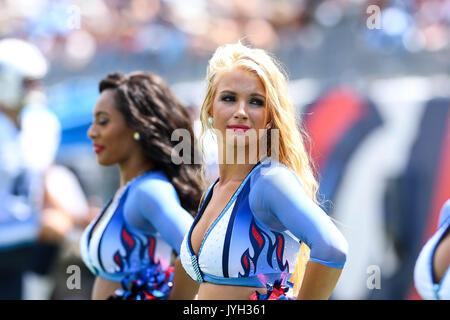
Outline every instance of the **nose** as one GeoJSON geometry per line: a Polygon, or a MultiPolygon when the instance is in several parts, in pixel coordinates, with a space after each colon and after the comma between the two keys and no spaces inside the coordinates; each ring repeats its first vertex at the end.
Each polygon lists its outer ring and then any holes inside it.
{"type": "Polygon", "coordinates": [[[94,127],[94,123],[92,123],[89,127],[87,132],[87,136],[91,139],[95,139],[95,138],[97,135],[97,133],[94,127]]]}
{"type": "Polygon", "coordinates": [[[248,117],[247,113],[246,104],[245,100],[242,99],[241,101],[240,99],[236,105],[236,108],[233,116],[237,119],[247,119],[248,117]]]}

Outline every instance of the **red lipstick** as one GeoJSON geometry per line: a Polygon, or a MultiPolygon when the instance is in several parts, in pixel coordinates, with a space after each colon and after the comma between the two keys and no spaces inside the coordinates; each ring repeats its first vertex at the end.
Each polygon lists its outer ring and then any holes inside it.
{"type": "Polygon", "coordinates": [[[246,131],[250,128],[248,126],[244,125],[231,125],[226,128],[229,129],[230,129],[234,131],[234,132],[239,131],[247,132],[246,131]]]}
{"type": "Polygon", "coordinates": [[[93,144],[94,152],[98,154],[99,153],[104,150],[104,147],[96,144],[93,144]]]}

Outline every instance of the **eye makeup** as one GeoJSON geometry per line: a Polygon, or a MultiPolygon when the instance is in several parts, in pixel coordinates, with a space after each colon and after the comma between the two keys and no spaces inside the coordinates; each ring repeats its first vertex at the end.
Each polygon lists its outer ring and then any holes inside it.
{"type": "MultiPolygon", "coordinates": [[[[225,102],[236,102],[237,98],[235,93],[233,92],[228,91],[224,91],[219,95],[219,100],[225,102]]],[[[265,98],[259,94],[251,94],[249,100],[249,104],[257,106],[264,106],[265,104],[265,98]]]]}

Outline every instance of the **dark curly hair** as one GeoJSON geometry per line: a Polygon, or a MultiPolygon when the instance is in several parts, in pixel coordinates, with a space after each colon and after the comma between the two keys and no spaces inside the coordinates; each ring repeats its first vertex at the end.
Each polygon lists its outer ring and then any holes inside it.
{"type": "Polygon", "coordinates": [[[194,157],[198,152],[194,143],[195,139],[189,114],[186,109],[178,100],[162,78],[152,73],[139,71],[128,74],[118,72],[110,74],[100,81],[99,88],[100,93],[108,89],[115,90],[117,101],[116,107],[124,116],[129,126],[139,133],[142,147],[146,156],[152,163],[156,169],[164,172],[177,191],[182,207],[195,216],[203,191],[203,185],[200,172],[201,168],[200,164],[195,164],[194,157]],[[181,128],[189,131],[190,137],[191,164],[184,163],[178,164],[173,163],[171,156],[177,141],[170,141],[173,130],[181,128]]]}

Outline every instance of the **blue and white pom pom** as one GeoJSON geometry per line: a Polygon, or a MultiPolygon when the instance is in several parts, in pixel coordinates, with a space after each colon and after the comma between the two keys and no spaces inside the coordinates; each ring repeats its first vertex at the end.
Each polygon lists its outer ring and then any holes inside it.
{"type": "Polygon", "coordinates": [[[286,281],[286,285],[282,285],[282,281],[280,280],[276,280],[273,284],[269,282],[266,285],[267,290],[266,294],[261,294],[257,291],[254,292],[250,297],[251,300],[292,300],[292,298],[288,297],[287,294],[289,290],[289,289],[293,287],[293,283],[286,281]]]}
{"type": "Polygon", "coordinates": [[[138,272],[126,276],[122,281],[122,288],[116,290],[114,295],[108,298],[108,300],[167,300],[169,296],[173,283],[174,267],[169,267],[164,271],[159,263],[148,267],[138,272]]]}

